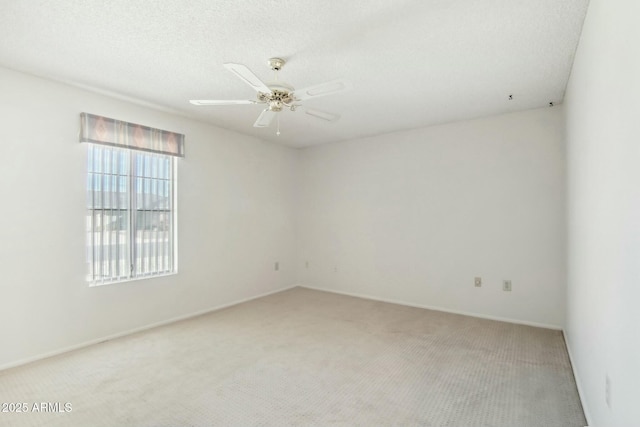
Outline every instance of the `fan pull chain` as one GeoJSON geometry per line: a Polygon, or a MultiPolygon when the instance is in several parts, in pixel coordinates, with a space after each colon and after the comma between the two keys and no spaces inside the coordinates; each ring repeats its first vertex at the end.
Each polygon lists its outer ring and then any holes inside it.
{"type": "Polygon", "coordinates": [[[280,134],[280,128],[279,113],[276,114],[278,114],[276,118],[277,120],[277,130],[276,135],[279,136],[280,134]]]}

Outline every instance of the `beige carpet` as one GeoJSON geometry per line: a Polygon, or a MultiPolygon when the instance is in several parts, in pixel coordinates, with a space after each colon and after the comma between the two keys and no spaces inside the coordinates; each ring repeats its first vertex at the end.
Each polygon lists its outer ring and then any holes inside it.
{"type": "Polygon", "coordinates": [[[30,413],[0,413],[0,425],[5,426],[384,426],[585,426],[585,422],[561,332],[395,305],[297,288],[200,317],[101,344],[22,367],[0,372],[0,402],[28,402],[30,413]],[[72,404],[71,413],[31,412],[33,403],[72,404]]]}

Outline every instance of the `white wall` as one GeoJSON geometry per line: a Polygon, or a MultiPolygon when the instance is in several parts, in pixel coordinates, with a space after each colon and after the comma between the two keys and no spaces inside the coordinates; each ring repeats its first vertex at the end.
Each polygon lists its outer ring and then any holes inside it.
{"type": "Polygon", "coordinates": [[[293,216],[295,151],[183,118],[75,88],[0,68],[0,118],[2,125],[2,146],[0,160],[0,368],[79,344],[197,312],[293,285],[296,280],[293,266],[294,230],[293,216]],[[186,158],[178,160],[178,187],[179,273],[173,276],[91,288],[85,283],[85,218],[86,146],[78,142],[79,114],[83,111],[175,131],[186,134],[186,158]],[[280,271],[274,272],[274,261],[280,261],[280,271]]]}
{"type": "Polygon", "coordinates": [[[298,200],[298,268],[301,285],[478,315],[559,327],[564,325],[565,290],[565,165],[563,116],[560,107],[536,110],[397,133],[305,149],[300,154],[298,200]],[[513,280],[513,292],[502,292],[502,279],[513,280]],[[474,276],[482,276],[483,287],[473,287],[474,276]]]}
{"type": "Polygon", "coordinates": [[[637,0],[591,0],[566,96],[568,156],[568,305],[566,335],[585,408],[591,425],[600,427],[640,425],[640,417],[640,216],[640,31],[638,27],[640,4],[637,0]],[[611,407],[607,406],[605,398],[605,377],[610,377],[611,407]]]}

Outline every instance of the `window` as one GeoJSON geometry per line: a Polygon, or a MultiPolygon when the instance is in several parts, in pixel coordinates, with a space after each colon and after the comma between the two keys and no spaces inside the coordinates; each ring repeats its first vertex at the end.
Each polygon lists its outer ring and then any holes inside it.
{"type": "Polygon", "coordinates": [[[184,135],[90,114],[81,113],[80,142],[89,143],[87,149],[87,211],[86,215],[87,261],[87,279],[93,285],[98,285],[170,274],[177,272],[176,235],[176,183],[177,157],[184,157],[184,135]]]}
{"type": "Polygon", "coordinates": [[[175,215],[174,211],[175,163],[174,157],[165,155],[99,145],[89,144],[88,149],[87,200],[87,237],[88,279],[93,285],[173,273],[176,267],[175,246],[175,215]]]}

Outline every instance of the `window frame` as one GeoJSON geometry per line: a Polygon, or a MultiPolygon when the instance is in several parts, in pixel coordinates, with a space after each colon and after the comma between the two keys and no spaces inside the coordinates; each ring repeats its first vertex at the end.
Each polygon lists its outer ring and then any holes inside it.
{"type": "MultiPolygon", "coordinates": [[[[90,287],[122,283],[174,275],[178,273],[178,229],[177,225],[178,163],[176,156],[120,147],[89,143],[86,151],[87,167],[85,177],[87,181],[86,194],[86,261],[87,266],[86,279],[90,287]],[[104,246],[104,221],[106,209],[102,198],[100,210],[96,208],[95,194],[104,194],[104,174],[125,176],[128,181],[126,187],[126,198],[128,202],[128,209],[116,209],[126,211],[127,217],[128,233],[126,233],[125,245],[128,255],[126,260],[129,266],[127,273],[116,275],[110,274],[106,279],[102,273],[105,260],[102,250],[104,246]],[[155,235],[156,264],[153,271],[143,271],[144,255],[137,252],[146,246],[145,242],[148,224],[140,224],[139,218],[140,212],[166,212],[170,218],[167,231],[170,268],[158,269],[158,234],[155,235]],[[145,205],[146,197],[153,194],[149,192],[138,192],[137,185],[145,186],[145,180],[168,180],[168,209],[149,209],[145,205]],[[100,149],[112,156],[114,152],[126,154],[128,165],[127,175],[112,167],[110,171],[92,171],[91,159],[100,149]],[[145,163],[145,157],[152,159],[157,156],[168,161],[168,178],[146,176],[144,170],[140,172],[138,159],[142,158],[140,165],[145,163]],[[96,211],[102,211],[100,218],[100,248],[98,251],[95,241],[96,225],[95,227],[96,211]],[[95,174],[101,177],[101,181],[96,192],[95,174]],[[141,210],[138,201],[140,196],[144,197],[141,210]],[[96,275],[96,267],[100,263],[100,275],[96,275]],[[139,243],[138,236],[139,232],[143,233],[139,243]],[[100,256],[101,260],[95,258],[100,256]]],[[[120,233],[117,233],[117,246],[119,247],[120,233]]],[[[109,265],[113,261],[110,254],[108,260],[109,265]]],[[[120,259],[116,258],[115,263],[120,263],[120,259]]],[[[111,246],[111,235],[108,242],[111,246]]],[[[147,264],[151,266],[150,259],[147,264]]],[[[116,183],[113,187],[120,186],[116,183]]]]}

